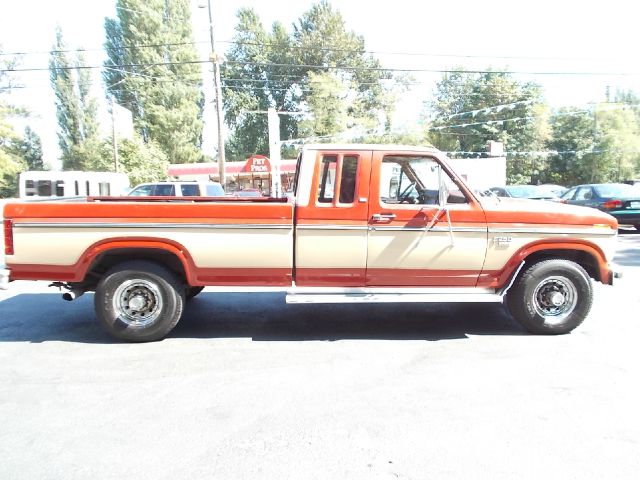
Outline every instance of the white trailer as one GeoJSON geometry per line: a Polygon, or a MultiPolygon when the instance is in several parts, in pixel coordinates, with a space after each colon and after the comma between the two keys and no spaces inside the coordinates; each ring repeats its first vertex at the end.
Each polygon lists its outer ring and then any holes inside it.
{"type": "Polygon", "coordinates": [[[129,179],[125,173],[103,172],[57,171],[29,171],[19,174],[19,198],[45,198],[91,196],[117,196],[126,194],[130,186],[129,179]]]}

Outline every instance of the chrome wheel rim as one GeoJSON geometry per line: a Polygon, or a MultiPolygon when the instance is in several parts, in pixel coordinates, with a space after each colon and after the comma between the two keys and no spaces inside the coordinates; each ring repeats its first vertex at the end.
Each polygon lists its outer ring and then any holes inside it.
{"type": "Polygon", "coordinates": [[[159,316],[163,306],[162,297],[158,286],[151,282],[140,279],[124,281],[116,290],[113,298],[114,308],[120,320],[130,326],[139,327],[143,327],[153,323],[159,316]]]}
{"type": "Polygon", "coordinates": [[[534,290],[533,297],[533,305],[536,313],[544,318],[546,324],[557,324],[563,321],[574,311],[577,304],[578,296],[577,290],[574,283],[566,277],[558,276],[553,276],[547,278],[538,284],[534,290]]]}

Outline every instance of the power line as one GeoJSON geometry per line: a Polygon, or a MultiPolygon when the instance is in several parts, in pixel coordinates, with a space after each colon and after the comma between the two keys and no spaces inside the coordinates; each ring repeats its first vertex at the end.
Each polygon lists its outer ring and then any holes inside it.
{"type": "MultiPolygon", "coordinates": [[[[373,54],[383,55],[433,57],[454,58],[481,59],[523,60],[577,60],[575,61],[611,60],[611,57],[568,57],[546,56],[499,55],[481,55],[463,54],[441,53],[419,52],[395,51],[381,51],[362,49],[348,49],[331,46],[316,47],[294,46],[289,45],[288,48],[299,50],[324,51],[348,53],[373,54]]],[[[242,45],[267,46],[278,46],[281,44],[270,42],[262,42],[242,41],[226,40],[219,43],[242,45]]]]}
{"type": "MultiPolygon", "coordinates": [[[[119,64],[107,65],[108,67],[117,68],[134,68],[141,67],[164,66],[170,66],[194,64],[207,64],[211,62],[208,60],[195,60],[191,61],[169,62],[134,63],[130,64],[119,64]]],[[[0,73],[28,72],[58,70],[95,69],[100,69],[105,68],[105,65],[93,66],[95,65],[79,65],[71,67],[43,67],[31,68],[9,69],[0,69],[0,73]]]]}
{"type": "Polygon", "coordinates": [[[538,75],[601,76],[638,76],[640,73],[630,72],[575,72],[547,71],[520,71],[498,70],[478,70],[456,69],[438,69],[404,68],[372,67],[364,67],[341,65],[330,66],[324,65],[275,63],[233,61],[227,60],[226,63],[231,64],[247,66],[281,67],[286,68],[307,68],[327,70],[377,71],[384,72],[433,73],[449,73],[472,74],[505,74],[538,75]]]}
{"type": "MultiPolygon", "coordinates": [[[[503,74],[526,75],[547,75],[570,76],[639,76],[640,73],[630,72],[609,72],[531,71],[487,70],[445,69],[399,68],[378,67],[338,66],[334,66],[307,64],[249,62],[227,61],[226,64],[243,66],[264,67],[300,68],[328,70],[363,71],[421,73],[448,73],[471,74],[503,74]]],[[[207,64],[210,60],[194,60],[190,61],[137,63],[125,64],[115,64],[110,66],[116,68],[131,68],[153,66],[171,66],[193,64],[207,64]]],[[[49,71],[50,67],[39,67],[35,68],[15,68],[1,69],[0,73],[28,72],[39,71],[49,71]]],[[[91,69],[102,69],[103,65],[80,65],[72,67],[55,67],[54,70],[91,69]]]]}
{"type": "MultiPolygon", "coordinates": [[[[85,48],[67,49],[40,51],[8,52],[0,52],[0,56],[17,56],[40,55],[46,55],[60,53],[73,53],[96,52],[106,52],[106,50],[103,46],[102,48],[85,48]]],[[[209,41],[193,41],[191,42],[159,43],[157,44],[148,44],[126,45],[118,46],[118,49],[123,50],[127,50],[147,48],[155,48],[177,46],[193,45],[207,43],[209,41]]]]}
{"type": "MultiPolygon", "coordinates": [[[[411,56],[445,58],[484,59],[515,60],[571,60],[580,61],[611,60],[611,57],[582,57],[560,56],[534,56],[512,55],[472,54],[438,53],[430,52],[388,51],[342,48],[334,46],[302,46],[288,45],[288,49],[307,51],[319,51],[349,53],[394,56],[411,56]]],[[[16,56],[41,55],[55,53],[94,52],[101,52],[105,51],[104,47],[94,47],[92,48],[83,48],[59,50],[31,51],[0,52],[0,56],[16,56]]],[[[192,45],[209,43],[208,40],[186,42],[149,44],[139,44],[119,47],[125,50],[140,48],[155,48],[159,47],[192,45]]],[[[231,45],[280,46],[278,43],[229,40],[221,40],[217,42],[231,45]]],[[[146,13],[121,7],[116,8],[137,13],[146,13]]]]}
{"type": "MultiPolygon", "coordinates": [[[[492,120],[454,125],[443,125],[429,128],[428,131],[438,132],[443,129],[460,128],[474,126],[503,124],[507,122],[515,121],[532,120],[538,118],[537,116],[526,116],[522,117],[517,117],[513,118],[492,120]]],[[[563,112],[562,111],[550,114],[550,117],[555,118],[565,116],[571,116],[586,113],[591,113],[596,114],[599,106],[595,105],[589,109],[578,110],[563,112]]],[[[618,110],[624,110],[628,108],[640,108],[640,104],[612,104],[607,105],[603,105],[599,111],[618,110]]]]}
{"type": "Polygon", "coordinates": [[[494,109],[496,114],[505,109],[513,109],[519,105],[529,105],[535,102],[532,100],[519,100],[521,101],[512,102],[507,104],[503,104],[486,107],[479,109],[457,113],[433,118],[432,121],[438,121],[461,116],[470,115],[474,117],[478,114],[486,114],[491,113],[494,109]]]}

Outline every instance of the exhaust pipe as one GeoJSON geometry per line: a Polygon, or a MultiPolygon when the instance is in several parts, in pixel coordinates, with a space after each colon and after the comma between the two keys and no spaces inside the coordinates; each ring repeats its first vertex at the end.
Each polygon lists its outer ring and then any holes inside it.
{"type": "Polygon", "coordinates": [[[84,294],[86,292],[83,290],[73,288],[68,292],[66,292],[62,294],[62,298],[66,301],[71,301],[75,300],[84,294]]]}

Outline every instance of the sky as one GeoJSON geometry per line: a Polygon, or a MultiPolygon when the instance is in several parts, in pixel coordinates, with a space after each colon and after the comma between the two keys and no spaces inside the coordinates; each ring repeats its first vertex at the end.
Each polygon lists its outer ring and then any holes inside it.
{"type": "MultiPolygon", "coordinates": [[[[349,0],[334,0],[330,2],[343,16],[348,28],[363,36],[367,50],[374,51],[385,68],[436,70],[460,66],[470,69],[508,69],[515,72],[517,80],[538,82],[543,86],[547,100],[552,108],[571,105],[578,106],[605,100],[605,90],[630,89],[640,93],[640,56],[638,52],[637,27],[638,9],[631,0],[588,1],[544,0],[464,0],[435,2],[399,0],[379,4],[349,0]]],[[[55,26],[59,25],[70,48],[85,48],[87,64],[100,65],[105,57],[100,50],[104,41],[104,17],[116,15],[115,0],[5,0],[0,17],[0,43],[6,52],[31,52],[22,56],[20,68],[48,67],[48,56],[45,52],[53,46],[55,26]]],[[[54,98],[46,71],[14,74],[15,80],[27,88],[13,90],[5,100],[26,107],[31,113],[31,117],[20,124],[29,124],[42,137],[45,159],[56,168],[58,155],[54,98]]],[[[256,11],[267,29],[276,20],[290,29],[293,22],[315,2],[308,0],[211,0],[218,51],[225,52],[233,35],[237,9],[249,6],[256,11]]],[[[417,84],[399,100],[393,127],[397,132],[416,128],[424,100],[429,99],[440,73],[412,72],[417,84]]],[[[202,60],[208,58],[208,21],[205,0],[191,0],[194,34],[202,60]]],[[[216,129],[209,65],[203,66],[206,89],[204,151],[213,155],[216,129]]],[[[100,71],[94,72],[94,94],[103,102],[100,71]]],[[[111,126],[103,103],[101,121],[106,132],[111,126]]]]}

